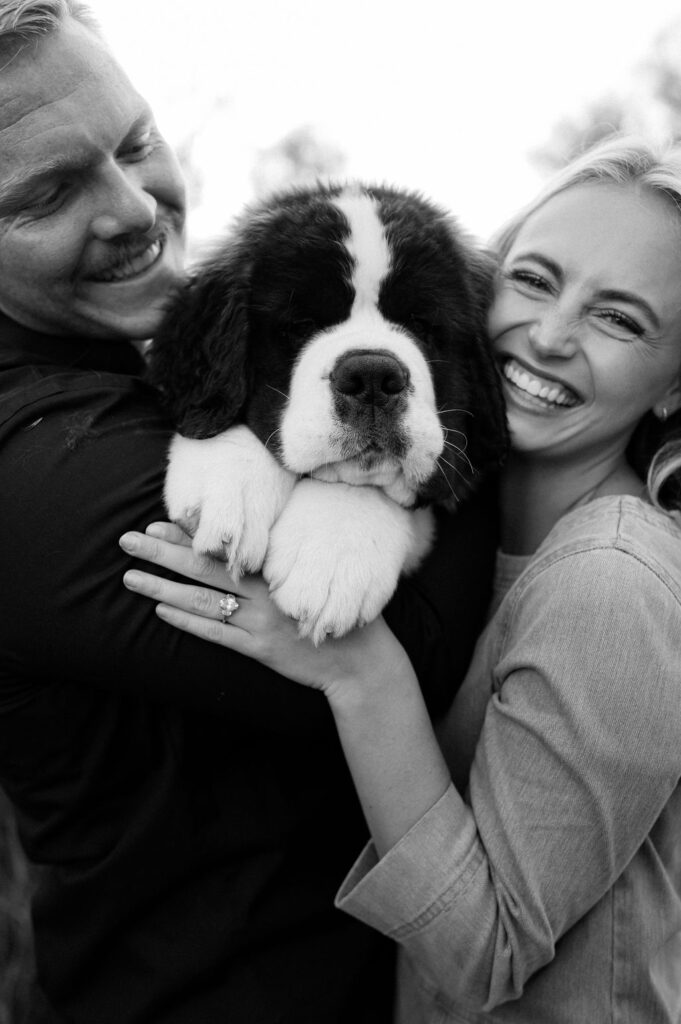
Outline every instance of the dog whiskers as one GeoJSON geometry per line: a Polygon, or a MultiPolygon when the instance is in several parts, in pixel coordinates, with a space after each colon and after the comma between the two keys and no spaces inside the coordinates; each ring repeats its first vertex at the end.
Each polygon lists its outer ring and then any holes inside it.
{"type": "MultiPolygon", "coordinates": [[[[451,428],[444,427],[442,428],[446,436],[447,434],[454,433],[459,434],[464,440],[464,451],[467,446],[468,442],[467,435],[462,431],[451,428]]],[[[449,443],[445,438],[445,443],[449,443]]]]}
{"type": "Polygon", "coordinates": [[[436,409],[437,413],[441,415],[449,413],[458,413],[468,415],[472,417],[475,415],[472,411],[463,409],[455,408],[445,408],[441,409],[436,409]]]}
{"type": "Polygon", "coordinates": [[[274,391],[288,401],[289,401],[289,396],[279,389],[274,387],[269,384],[264,385],[269,389],[274,391]]]}
{"type": "Polygon", "coordinates": [[[270,442],[274,436],[280,432],[280,428],[275,428],[267,438],[264,444],[265,448],[269,448],[270,442]]]}
{"type": "Polygon", "coordinates": [[[446,473],[440,464],[438,459],[436,463],[438,469],[443,476],[451,492],[452,496],[457,503],[461,502],[455,491],[453,486],[446,473]]]}
{"type": "Polygon", "coordinates": [[[449,448],[457,455],[463,459],[468,465],[470,469],[472,474],[475,474],[475,470],[465,450],[452,443],[448,442],[445,440],[444,444],[449,448]]]}
{"type": "Polygon", "coordinates": [[[467,446],[467,438],[465,438],[465,442],[463,447],[456,444],[445,439],[443,441],[444,446],[448,448],[453,452],[464,457],[466,452],[467,446]]]}
{"type": "MultiPolygon", "coordinates": [[[[443,462],[448,466],[467,483],[468,483],[466,476],[452,463],[450,462],[441,455],[440,454],[437,461],[438,463],[443,462]]],[[[470,460],[466,460],[471,469],[472,474],[475,475],[475,471],[470,462],[470,460]]]]}

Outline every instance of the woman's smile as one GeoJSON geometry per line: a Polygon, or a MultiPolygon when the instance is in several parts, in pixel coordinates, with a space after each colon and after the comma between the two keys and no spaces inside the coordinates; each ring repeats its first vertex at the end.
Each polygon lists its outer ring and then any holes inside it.
{"type": "Polygon", "coordinates": [[[502,364],[502,374],[505,382],[507,395],[510,394],[512,400],[519,400],[533,408],[543,411],[555,410],[560,411],[581,404],[582,400],[573,389],[553,377],[544,375],[515,359],[509,356],[502,364]]]}

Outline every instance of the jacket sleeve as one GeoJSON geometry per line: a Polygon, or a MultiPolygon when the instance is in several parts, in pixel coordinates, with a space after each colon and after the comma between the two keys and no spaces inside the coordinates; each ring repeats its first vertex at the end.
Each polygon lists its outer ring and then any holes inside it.
{"type": "Polygon", "coordinates": [[[681,628],[679,587],[626,551],[605,548],[559,559],[529,580],[516,599],[492,676],[473,680],[490,693],[465,801],[453,786],[380,862],[369,846],[338,893],[338,906],[400,942],[440,1003],[488,1010],[520,995],[530,977],[553,958],[557,940],[604,896],[643,843],[679,781],[681,712],[678,696],[678,639],[681,628]]]}
{"type": "MultiPolygon", "coordinates": [[[[329,713],[321,696],[291,683],[239,655],[170,628],[156,617],[152,603],[128,592],[122,585],[123,572],[133,563],[119,548],[118,537],[128,529],[143,530],[150,521],[166,517],[161,496],[170,428],[159,414],[154,392],[137,379],[88,374],[66,391],[48,380],[18,414],[4,424],[0,438],[0,475],[3,491],[0,520],[4,584],[0,598],[0,626],[4,665],[13,666],[0,681],[0,706],[9,707],[59,679],[112,690],[129,690],[158,700],[248,718],[280,730],[283,718],[294,734],[329,713]]],[[[489,569],[480,563],[473,602],[458,577],[447,578],[436,559],[400,590],[389,613],[390,622],[421,672],[426,690],[451,693],[452,670],[442,646],[452,617],[474,605],[484,608],[489,569]]],[[[476,622],[467,620],[461,647],[464,661],[472,647],[476,622]]],[[[483,537],[478,521],[472,521],[472,529],[489,550],[485,557],[490,565],[494,537],[483,537]]],[[[443,528],[443,547],[452,545],[447,521],[443,528]]]]}

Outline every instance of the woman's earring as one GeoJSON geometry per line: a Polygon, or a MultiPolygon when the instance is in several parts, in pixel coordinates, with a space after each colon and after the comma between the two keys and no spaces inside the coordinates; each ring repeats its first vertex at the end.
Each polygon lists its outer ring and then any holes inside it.
{"type": "Polygon", "coordinates": [[[659,417],[660,421],[664,423],[667,420],[668,416],[668,411],[666,406],[663,406],[660,413],[659,417]]]}

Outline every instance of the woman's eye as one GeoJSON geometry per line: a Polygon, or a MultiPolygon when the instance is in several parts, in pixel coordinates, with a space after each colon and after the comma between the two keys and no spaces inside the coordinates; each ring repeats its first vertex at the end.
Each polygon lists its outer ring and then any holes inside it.
{"type": "Polygon", "coordinates": [[[513,282],[523,285],[528,288],[539,291],[548,292],[552,289],[549,281],[541,275],[533,271],[524,269],[515,268],[509,271],[505,272],[505,276],[513,282]]]}
{"type": "Polygon", "coordinates": [[[619,310],[615,309],[606,308],[597,310],[596,314],[599,318],[616,327],[636,336],[641,336],[644,332],[643,328],[638,322],[628,315],[619,310]]]}

